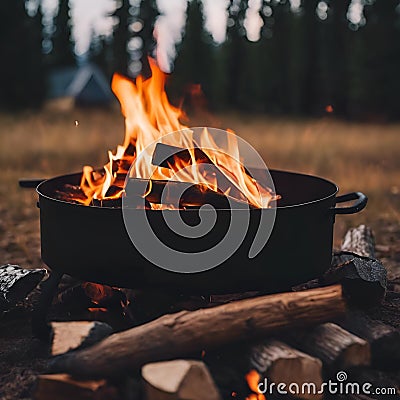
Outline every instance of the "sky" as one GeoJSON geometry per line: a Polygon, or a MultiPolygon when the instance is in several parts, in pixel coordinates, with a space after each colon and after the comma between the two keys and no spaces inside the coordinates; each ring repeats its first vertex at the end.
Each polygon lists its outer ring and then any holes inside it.
{"type": "MultiPolygon", "coordinates": [[[[118,21],[109,15],[115,10],[116,0],[70,0],[73,25],[73,38],[76,44],[74,49],[78,55],[84,54],[89,48],[93,32],[99,35],[108,35],[112,33],[113,27],[118,21]]],[[[165,72],[171,72],[173,61],[176,55],[175,45],[181,41],[186,20],[186,8],[187,0],[155,0],[160,14],[155,22],[156,54],[158,63],[165,72]]],[[[215,42],[220,43],[225,40],[228,17],[228,7],[231,0],[202,0],[205,17],[205,29],[210,32],[215,42]]],[[[263,0],[249,0],[244,22],[247,38],[251,41],[257,41],[260,37],[260,33],[263,23],[260,13],[267,14],[273,10],[267,5],[263,5],[263,0]]],[[[352,0],[347,16],[350,22],[360,26],[365,22],[363,18],[363,5],[362,0],[352,0]]],[[[47,16],[54,14],[57,10],[58,0],[41,0],[43,9],[47,16]]],[[[320,1],[316,11],[318,16],[322,19],[327,17],[328,4],[324,1],[320,1]]],[[[292,9],[298,9],[301,0],[290,0],[292,9]]],[[[141,0],[129,0],[132,5],[140,5],[141,0]]],[[[233,7],[240,1],[233,0],[233,7]]]]}

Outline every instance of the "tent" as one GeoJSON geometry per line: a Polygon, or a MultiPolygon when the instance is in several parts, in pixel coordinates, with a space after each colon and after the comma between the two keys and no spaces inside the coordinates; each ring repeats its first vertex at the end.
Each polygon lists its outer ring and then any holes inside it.
{"type": "Polygon", "coordinates": [[[111,91],[110,84],[101,70],[95,65],[90,63],[80,67],[68,67],[56,69],[50,72],[48,79],[48,102],[53,105],[57,105],[63,108],[67,108],[75,106],[108,106],[115,102],[115,97],[111,91]]]}

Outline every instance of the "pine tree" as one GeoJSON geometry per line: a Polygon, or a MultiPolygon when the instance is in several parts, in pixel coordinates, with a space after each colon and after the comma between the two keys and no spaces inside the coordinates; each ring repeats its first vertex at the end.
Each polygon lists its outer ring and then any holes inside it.
{"type": "Polygon", "coordinates": [[[246,42],[243,24],[245,13],[247,6],[247,0],[239,2],[237,10],[233,11],[231,6],[229,17],[233,24],[227,30],[227,39],[223,46],[228,66],[226,71],[228,83],[227,88],[228,105],[232,107],[241,106],[245,103],[243,100],[243,88],[240,82],[242,81],[244,73],[245,65],[248,64],[245,58],[245,53],[244,49],[246,42]]]}
{"type": "Polygon", "coordinates": [[[0,2],[0,14],[2,17],[2,22],[0,25],[0,45],[2,62],[0,64],[0,107],[4,109],[15,109],[27,107],[36,107],[40,106],[44,96],[45,86],[42,65],[41,36],[41,30],[42,30],[40,13],[35,16],[28,16],[25,7],[25,0],[14,0],[11,2],[0,2]]]}
{"type": "Polygon", "coordinates": [[[45,71],[44,56],[42,48],[43,32],[43,24],[42,26],[43,14],[40,5],[38,5],[36,13],[29,18],[28,27],[29,25],[27,38],[29,41],[29,60],[26,65],[29,65],[30,74],[31,78],[34,77],[30,83],[30,95],[31,99],[29,102],[32,107],[39,107],[44,99],[46,92],[46,86],[45,82],[46,78],[45,71]]]}
{"type": "Polygon", "coordinates": [[[112,16],[118,17],[118,24],[113,33],[113,71],[123,74],[127,74],[128,70],[128,60],[129,62],[127,46],[130,36],[128,24],[129,24],[129,0],[123,0],[118,4],[119,6],[112,16]]]}
{"type": "Polygon", "coordinates": [[[141,38],[143,43],[142,50],[141,62],[143,67],[141,73],[145,76],[150,75],[150,70],[148,61],[148,57],[153,55],[153,53],[155,46],[155,40],[153,36],[154,26],[156,18],[158,14],[157,8],[155,0],[142,0],[140,7],[139,18],[143,26],[137,35],[141,38]]]}
{"type": "Polygon", "coordinates": [[[185,87],[189,84],[200,84],[207,98],[212,84],[212,71],[213,67],[210,62],[212,58],[211,45],[211,38],[209,34],[204,31],[203,26],[204,26],[202,8],[201,4],[199,0],[193,0],[188,4],[187,15],[187,20],[184,34],[182,42],[179,47],[174,70],[172,77],[173,80],[170,86],[172,93],[176,95],[185,91],[185,87]]]}
{"type": "Polygon", "coordinates": [[[293,55],[292,52],[290,32],[292,15],[290,9],[290,4],[286,1],[280,2],[271,2],[269,6],[271,14],[267,16],[262,13],[264,22],[260,50],[261,59],[258,64],[256,75],[260,81],[256,97],[259,107],[271,113],[286,113],[291,111],[291,95],[290,76],[292,59],[293,55]]]}
{"type": "Polygon", "coordinates": [[[317,103],[317,96],[318,88],[317,84],[318,64],[317,60],[319,56],[318,51],[318,26],[319,22],[316,15],[316,10],[319,0],[302,0],[303,18],[303,33],[302,31],[303,38],[302,43],[303,47],[301,63],[302,63],[304,75],[302,81],[303,83],[301,92],[303,100],[301,110],[303,114],[310,115],[314,114],[319,107],[317,103]]]}
{"type": "Polygon", "coordinates": [[[57,14],[54,19],[55,31],[52,37],[52,43],[53,47],[48,59],[48,64],[52,67],[57,67],[72,66],[76,64],[75,55],[73,48],[73,43],[71,37],[70,5],[68,0],[59,0],[59,5],[57,14]]]}
{"type": "Polygon", "coordinates": [[[399,4],[397,0],[376,0],[372,7],[373,14],[367,22],[365,29],[366,37],[366,41],[365,46],[368,46],[368,51],[366,63],[366,67],[369,72],[370,78],[368,82],[367,107],[370,117],[381,117],[399,118],[400,112],[399,92],[400,92],[399,74],[400,68],[400,18],[396,12],[396,8],[399,4]]]}

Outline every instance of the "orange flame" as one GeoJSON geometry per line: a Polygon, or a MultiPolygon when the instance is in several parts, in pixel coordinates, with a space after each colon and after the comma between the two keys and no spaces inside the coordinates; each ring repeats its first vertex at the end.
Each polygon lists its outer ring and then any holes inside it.
{"type": "MultiPolygon", "coordinates": [[[[213,138],[205,127],[201,135],[199,146],[207,157],[214,165],[216,172],[207,171],[199,167],[199,162],[185,135],[179,135],[173,145],[188,150],[190,155],[190,160],[174,159],[174,165],[169,168],[152,166],[151,155],[147,154],[144,149],[167,134],[184,129],[190,130],[179,121],[185,116],[183,112],[169,103],[164,87],[166,76],[157,66],[154,60],[149,59],[152,74],[151,78],[145,80],[142,76],[136,77],[136,83],[118,74],[114,74],[112,82],[112,89],[121,103],[121,111],[125,118],[125,136],[123,144],[118,146],[114,152],[108,151],[109,160],[102,170],[98,171],[89,166],[84,166],[80,186],[86,197],[84,201],[77,199],[87,205],[91,204],[95,200],[105,200],[116,199],[122,196],[124,189],[124,183],[130,167],[139,155],[143,156],[137,168],[136,177],[157,180],[175,180],[198,184],[206,190],[219,191],[259,208],[267,208],[270,203],[278,198],[267,188],[263,188],[250,176],[246,172],[242,164],[235,160],[240,160],[237,140],[234,135],[228,135],[227,148],[222,152],[207,150],[218,148],[213,138]],[[221,179],[224,183],[221,188],[221,179]]],[[[152,208],[157,209],[166,208],[170,206],[155,204],[151,204],[152,208]]]]}
{"type": "Polygon", "coordinates": [[[255,370],[250,370],[246,375],[246,379],[249,387],[252,391],[253,393],[246,397],[246,400],[266,400],[266,398],[259,390],[258,385],[260,381],[260,377],[259,373],[255,370]]]}

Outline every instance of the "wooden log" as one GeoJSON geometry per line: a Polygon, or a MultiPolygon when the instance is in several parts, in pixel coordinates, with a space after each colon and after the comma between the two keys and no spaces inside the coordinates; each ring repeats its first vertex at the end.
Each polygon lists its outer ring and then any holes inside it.
{"type": "Polygon", "coordinates": [[[342,242],[341,249],[343,251],[349,251],[364,257],[375,258],[375,243],[374,236],[372,231],[367,225],[361,225],[356,228],[349,229],[346,234],[342,242]]]}
{"type": "MultiPolygon", "coordinates": [[[[192,165],[192,158],[191,154],[188,149],[178,147],[161,143],[157,143],[152,157],[152,164],[161,167],[175,169],[176,160],[179,160],[180,165],[182,163],[192,165]]],[[[202,149],[197,147],[193,149],[194,158],[197,164],[214,164],[211,160],[205,153],[202,149]]],[[[249,176],[253,175],[244,167],[246,172],[249,176]]]]}
{"type": "MultiPolygon", "coordinates": [[[[218,189],[223,193],[229,192],[233,198],[238,199],[244,197],[242,190],[232,178],[228,174],[224,173],[223,169],[212,161],[200,148],[194,148],[193,153],[198,169],[203,172],[208,174],[212,174],[218,183],[218,189]]],[[[192,165],[192,156],[189,150],[161,143],[157,143],[155,147],[152,160],[152,164],[175,170],[179,170],[182,164],[187,165],[192,165]]],[[[245,167],[245,173],[251,177],[253,176],[245,167]]]]}
{"type": "Polygon", "coordinates": [[[251,348],[250,359],[250,368],[254,369],[259,373],[261,377],[267,378],[268,384],[272,382],[276,384],[281,383],[285,383],[288,388],[291,383],[297,384],[300,389],[304,383],[314,384],[316,389],[315,394],[299,393],[297,397],[305,399],[321,399],[323,394],[317,394],[320,389],[323,382],[322,373],[322,362],[318,359],[302,352],[278,340],[269,340],[269,341],[251,348]]]}
{"type": "MultiPolygon", "coordinates": [[[[190,153],[188,149],[180,148],[175,146],[167,145],[163,143],[157,143],[154,150],[152,158],[152,164],[158,166],[166,168],[170,168],[174,166],[176,158],[177,159],[186,164],[192,164],[192,158],[190,153]]],[[[206,163],[211,164],[212,162],[203,151],[199,148],[194,148],[193,152],[196,163],[206,163]]]]}
{"type": "Polygon", "coordinates": [[[22,300],[36,287],[46,274],[46,269],[24,269],[16,265],[7,264],[0,267],[0,312],[8,310],[16,303],[22,300]]]}
{"type": "Polygon", "coordinates": [[[221,396],[206,365],[202,361],[188,360],[174,360],[147,364],[142,369],[142,376],[144,383],[145,400],[205,400],[221,400],[221,396]]]}
{"type": "Polygon", "coordinates": [[[195,207],[199,207],[205,204],[210,204],[219,209],[237,208],[252,207],[246,202],[234,198],[223,193],[212,190],[203,184],[194,184],[189,182],[185,182],[158,180],[150,180],[135,178],[129,180],[126,186],[127,199],[132,207],[138,206],[137,199],[144,198],[148,203],[165,204],[178,204],[180,208],[195,207]]]}
{"type": "Polygon", "coordinates": [[[69,351],[90,346],[109,336],[113,330],[108,324],[96,321],[75,321],[71,322],[53,322],[50,324],[52,328],[53,334],[51,353],[53,356],[65,353],[69,351]]]}
{"type": "Polygon", "coordinates": [[[367,225],[362,225],[348,230],[343,240],[341,247],[342,254],[337,254],[336,259],[338,264],[345,264],[351,261],[352,266],[344,267],[348,269],[344,288],[345,292],[350,294],[358,305],[372,306],[380,302],[384,299],[387,288],[387,272],[382,263],[375,259],[375,239],[372,231],[367,225]],[[365,258],[354,257],[354,254],[360,256],[365,258]],[[353,254],[345,254],[349,252],[353,254]]]}
{"type": "Polygon", "coordinates": [[[116,388],[107,384],[106,380],[96,380],[86,381],[76,380],[66,374],[56,374],[52,375],[39,375],[36,388],[34,395],[34,400],[69,400],[73,399],[86,400],[119,400],[118,392],[116,388]]]}
{"type": "Polygon", "coordinates": [[[150,362],[170,359],[217,346],[223,343],[228,344],[242,339],[256,338],[288,328],[311,325],[327,321],[344,314],[345,306],[340,285],[302,292],[276,294],[238,301],[211,308],[202,309],[195,311],[186,311],[164,316],[147,324],[116,334],[89,348],[64,355],[54,359],[51,367],[53,372],[66,372],[83,376],[110,376],[126,372],[150,362]]]}
{"type": "Polygon", "coordinates": [[[297,291],[340,283],[342,284],[345,297],[348,303],[361,307],[371,307],[381,303],[385,296],[387,287],[387,271],[380,261],[374,258],[374,241],[371,229],[363,225],[356,228],[351,229],[346,233],[341,250],[334,252],[332,259],[332,266],[325,272],[323,276],[293,287],[293,290],[297,291]]]}
{"type": "Polygon", "coordinates": [[[346,369],[353,366],[365,366],[370,365],[371,356],[369,343],[355,335],[354,335],[335,324],[329,322],[317,326],[309,330],[290,335],[290,340],[293,345],[303,351],[311,355],[320,359],[324,363],[324,367],[329,371],[337,371],[340,369],[346,369]]]}
{"type": "Polygon", "coordinates": [[[387,286],[387,272],[382,263],[378,260],[371,258],[360,256],[354,253],[342,251],[338,253],[334,253],[332,264],[334,265],[323,275],[322,282],[325,284],[342,283],[344,294],[349,303],[361,307],[366,308],[375,306],[381,303],[385,297],[387,286]]]}
{"type": "Polygon", "coordinates": [[[390,369],[399,365],[400,365],[400,330],[395,328],[380,321],[374,320],[364,313],[356,312],[347,313],[345,320],[340,323],[340,325],[352,333],[364,339],[369,342],[371,349],[371,355],[372,365],[378,368],[386,368],[390,369]]]}

